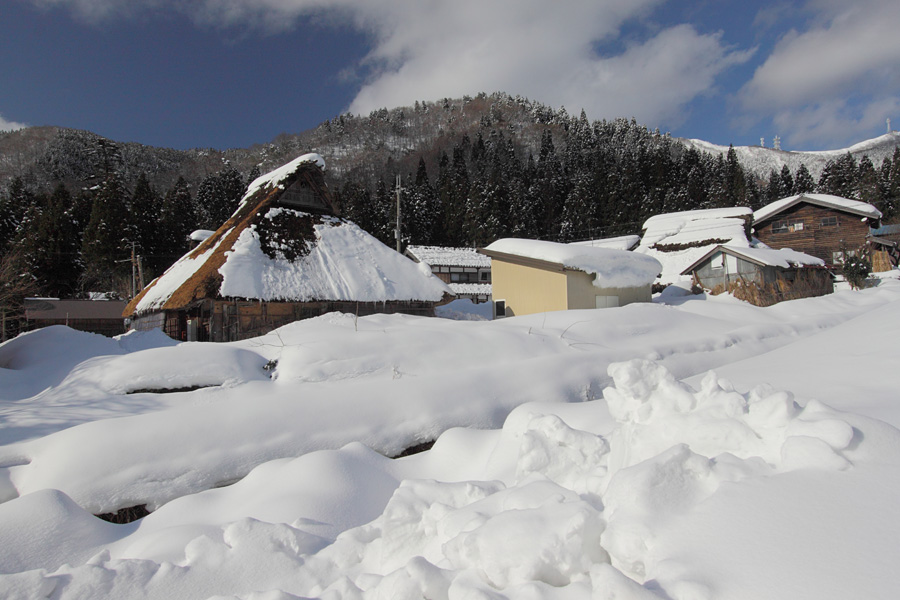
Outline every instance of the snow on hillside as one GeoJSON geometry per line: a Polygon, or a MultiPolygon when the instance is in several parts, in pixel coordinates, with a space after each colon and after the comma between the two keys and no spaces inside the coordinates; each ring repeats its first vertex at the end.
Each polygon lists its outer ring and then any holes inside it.
{"type": "MultiPolygon", "coordinates": [[[[794,174],[801,164],[805,164],[813,178],[817,180],[828,161],[836,159],[849,152],[858,160],[864,155],[868,156],[876,167],[880,166],[884,158],[891,157],[895,149],[900,143],[900,132],[895,131],[878,137],[855,144],[847,148],[825,151],[786,151],[760,146],[734,146],[735,152],[743,167],[752,171],[760,177],[767,177],[771,170],[779,172],[785,164],[794,174]]],[[[713,154],[726,154],[730,147],[713,144],[699,139],[678,139],[687,146],[713,154]]]]}
{"type": "Polygon", "coordinates": [[[725,297],[688,296],[672,285],[656,302],[613,309],[548,313],[488,322],[461,322],[396,315],[329,315],[293,324],[261,338],[228,344],[173,343],[159,334],[129,335],[112,340],[55,326],[0,344],[0,596],[7,598],[238,598],[249,600],[416,598],[797,599],[894,598],[892,572],[900,532],[897,471],[900,466],[900,406],[896,405],[900,281],[885,279],[877,287],[759,308],[725,297]],[[156,511],[135,523],[114,526],[89,514],[145,501],[156,511]],[[395,460],[384,457],[439,435],[432,450],[395,460]]]}

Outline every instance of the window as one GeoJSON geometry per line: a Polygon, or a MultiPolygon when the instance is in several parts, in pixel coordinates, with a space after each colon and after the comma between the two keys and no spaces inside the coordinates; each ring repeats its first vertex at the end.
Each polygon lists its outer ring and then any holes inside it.
{"type": "Polygon", "coordinates": [[[831,216],[827,217],[821,217],[821,226],[823,227],[838,226],[838,220],[837,216],[831,216]]]}
{"type": "Polygon", "coordinates": [[[724,268],[724,253],[719,252],[713,256],[711,260],[711,267],[714,269],[719,269],[724,268]]]}
{"type": "Polygon", "coordinates": [[[494,300],[494,319],[506,317],[506,305],[505,300],[494,300]]]}
{"type": "Polygon", "coordinates": [[[844,252],[840,251],[834,251],[832,258],[832,264],[839,265],[843,264],[845,259],[844,252]]]}
{"type": "Polygon", "coordinates": [[[772,234],[783,233],[791,233],[801,231],[805,228],[802,220],[787,219],[785,220],[777,221],[772,224],[772,234]]]}
{"type": "Polygon", "coordinates": [[[483,282],[487,282],[487,283],[491,282],[491,275],[490,271],[483,271],[479,273],[480,279],[480,281],[483,282]]]}

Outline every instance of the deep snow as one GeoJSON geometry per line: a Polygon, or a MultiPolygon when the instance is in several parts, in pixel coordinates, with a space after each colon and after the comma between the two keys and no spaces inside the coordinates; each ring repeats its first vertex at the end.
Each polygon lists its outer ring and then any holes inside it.
{"type": "Polygon", "coordinates": [[[0,549],[0,595],[11,598],[414,598],[795,599],[894,598],[896,586],[891,575],[900,537],[897,470],[900,465],[900,406],[897,401],[900,282],[887,279],[874,288],[757,308],[728,297],[690,296],[671,286],[657,302],[614,309],[558,312],[481,323],[382,314],[364,318],[334,314],[290,325],[261,338],[230,344],[174,343],[158,333],[130,334],[115,341],[54,326],[0,345],[0,549]],[[135,524],[111,525],[89,514],[145,502],[156,511],[135,524]],[[399,460],[384,457],[437,436],[433,450],[399,460]]]}

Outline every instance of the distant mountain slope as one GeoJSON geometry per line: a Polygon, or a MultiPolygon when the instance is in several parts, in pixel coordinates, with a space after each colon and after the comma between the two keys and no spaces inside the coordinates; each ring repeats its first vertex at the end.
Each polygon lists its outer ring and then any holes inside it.
{"type": "MultiPolygon", "coordinates": [[[[805,164],[811,175],[817,180],[828,161],[836,159],[849,152],[857,161],[866,154],[876,167],[880,166],[883,160],[893,154],[895,147],[900,146],[900,132],[895,131],[878,137],[858,143],[843,149],[823,151],[786,151],[758,146],[738,146],[734,147],[741,164],[761,177],[766,177],[771,170],[780,171],[785,164],[795,173],[801,164],[805,164]]],[[[725,154],[728,150],[727,146],[716,145],[702,140],[678,138],[684,145],[712,154],[725,154]]]]}
{"type": "MultiPolygon", "coordinates": [[[[430,173],[434,174],[441,152],[450,150],[465,135],[474,140],[479,131],[497,130],[511,140],[520,159],[539,152],[543,131],[550,130],[559,141],[564,131],[579,120],[560,110],[527,99],[499,92],[433,102],[417,102],[411,107],[377,110],[365,116],[342,114],[302,133],[282,134],[271,141],[246,148],[176,150],[108,140],[92,132],[55,127],[33,127],[11,132],[0,132],[0,189],[14,176],[24,177],[31,186],[46,189],[61,181],[72,189],[89,187],[109,169],[119,171],[130,189],[142,171],[159,190],[169,189],[180,175],[194,185],[222,169],[224,160],[246,176],[255,165],[264,173],[309,151],[322,155],[328,165],[327,176],[331,184],[348,176],[357,181],[375,181],[387,172],[415,173],[420,157],[426,161],[430,173]]],[[[802,162],[817,181],[827,162],[849,152],[858,160],[865,153],[877,167],[900,143],[900,133],[894,132],[843,149],[820,152],[789,152],[754,146],[738,146],[734,148],[744,169],[752,172],[762,181],[786,164],[794,173],[802,162]]],[[[671,138],[673,152],[681,145],[714,155],[725,154],[729,148],[694,139],[671,138]]]]}

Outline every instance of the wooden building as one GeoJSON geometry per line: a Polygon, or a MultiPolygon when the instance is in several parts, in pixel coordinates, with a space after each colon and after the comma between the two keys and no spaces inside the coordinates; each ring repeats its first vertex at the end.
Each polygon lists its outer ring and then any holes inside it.
{"type": "Polygon", "coordinates": [[[785,300],[824,295],[833,292],[833,277],[822,259],[789,249],[751,248],[720,245],[707,253],[684,270],[681,275],[691,275],[695,284],[706,290],[716,293],[727,291],[758,306],[767,306],[785,300]]]}
{"type": "Polygon", "coordinates": [[[237,210],[220,228],[185,255],[130,302],[124,312],[135,330],[158,328],[177,340],[228,341],[258,336],[291,322],[337,310],[361,315],[396,312],[432,316],[436,304],[452,299],[448,289],[442,282],[349,221],[335,217],[323,174],[324,162],[319,155],[309,153],[251,183],[237,210]]]}
{"type": "Polygon", "coordinates": [[[31,330],[53,325],[64,325],[77,330],[101,334],[110,337],[126,333],[126,327],[122,312],[126,305],[125,301],[109,300],[63,300],[52,298],[26,298],[24,302],[26,325],[26,329],[31,330]]]}
{"type": "Polygon", "coordinates": [[[533,240],[501,239],[478,251],[491,258],[494,313],[495,318],[559,310],[609,308],[622,306],[635,302],[649,302],[651,298],[651,286],[661,269],[660,263],[655,259],[636,253],[613,249],[533,240]]]}
{"type": "Polygon", "coordinates": [[[410,245],[406,248],[405,255],[416,262],[428,265],[434,275],[447,284],[457,298],[471,300],[474,304],[490,301],[492,293],[491,262],[489,257],[480,253],[474,248],[466,248],[410,245]]]}
{"type": "Polygon", "coordinates": [[[856,251],[865,245],[871,229],[879,227],[882,214],[873,206],[864,202],[823,194],[800,194],[773,202],[755,212],[753,225],[755,238],[772,248],[790,248],[822,259],[826,265],[838,266],[844,261],[844,252],[856,251]]]}

